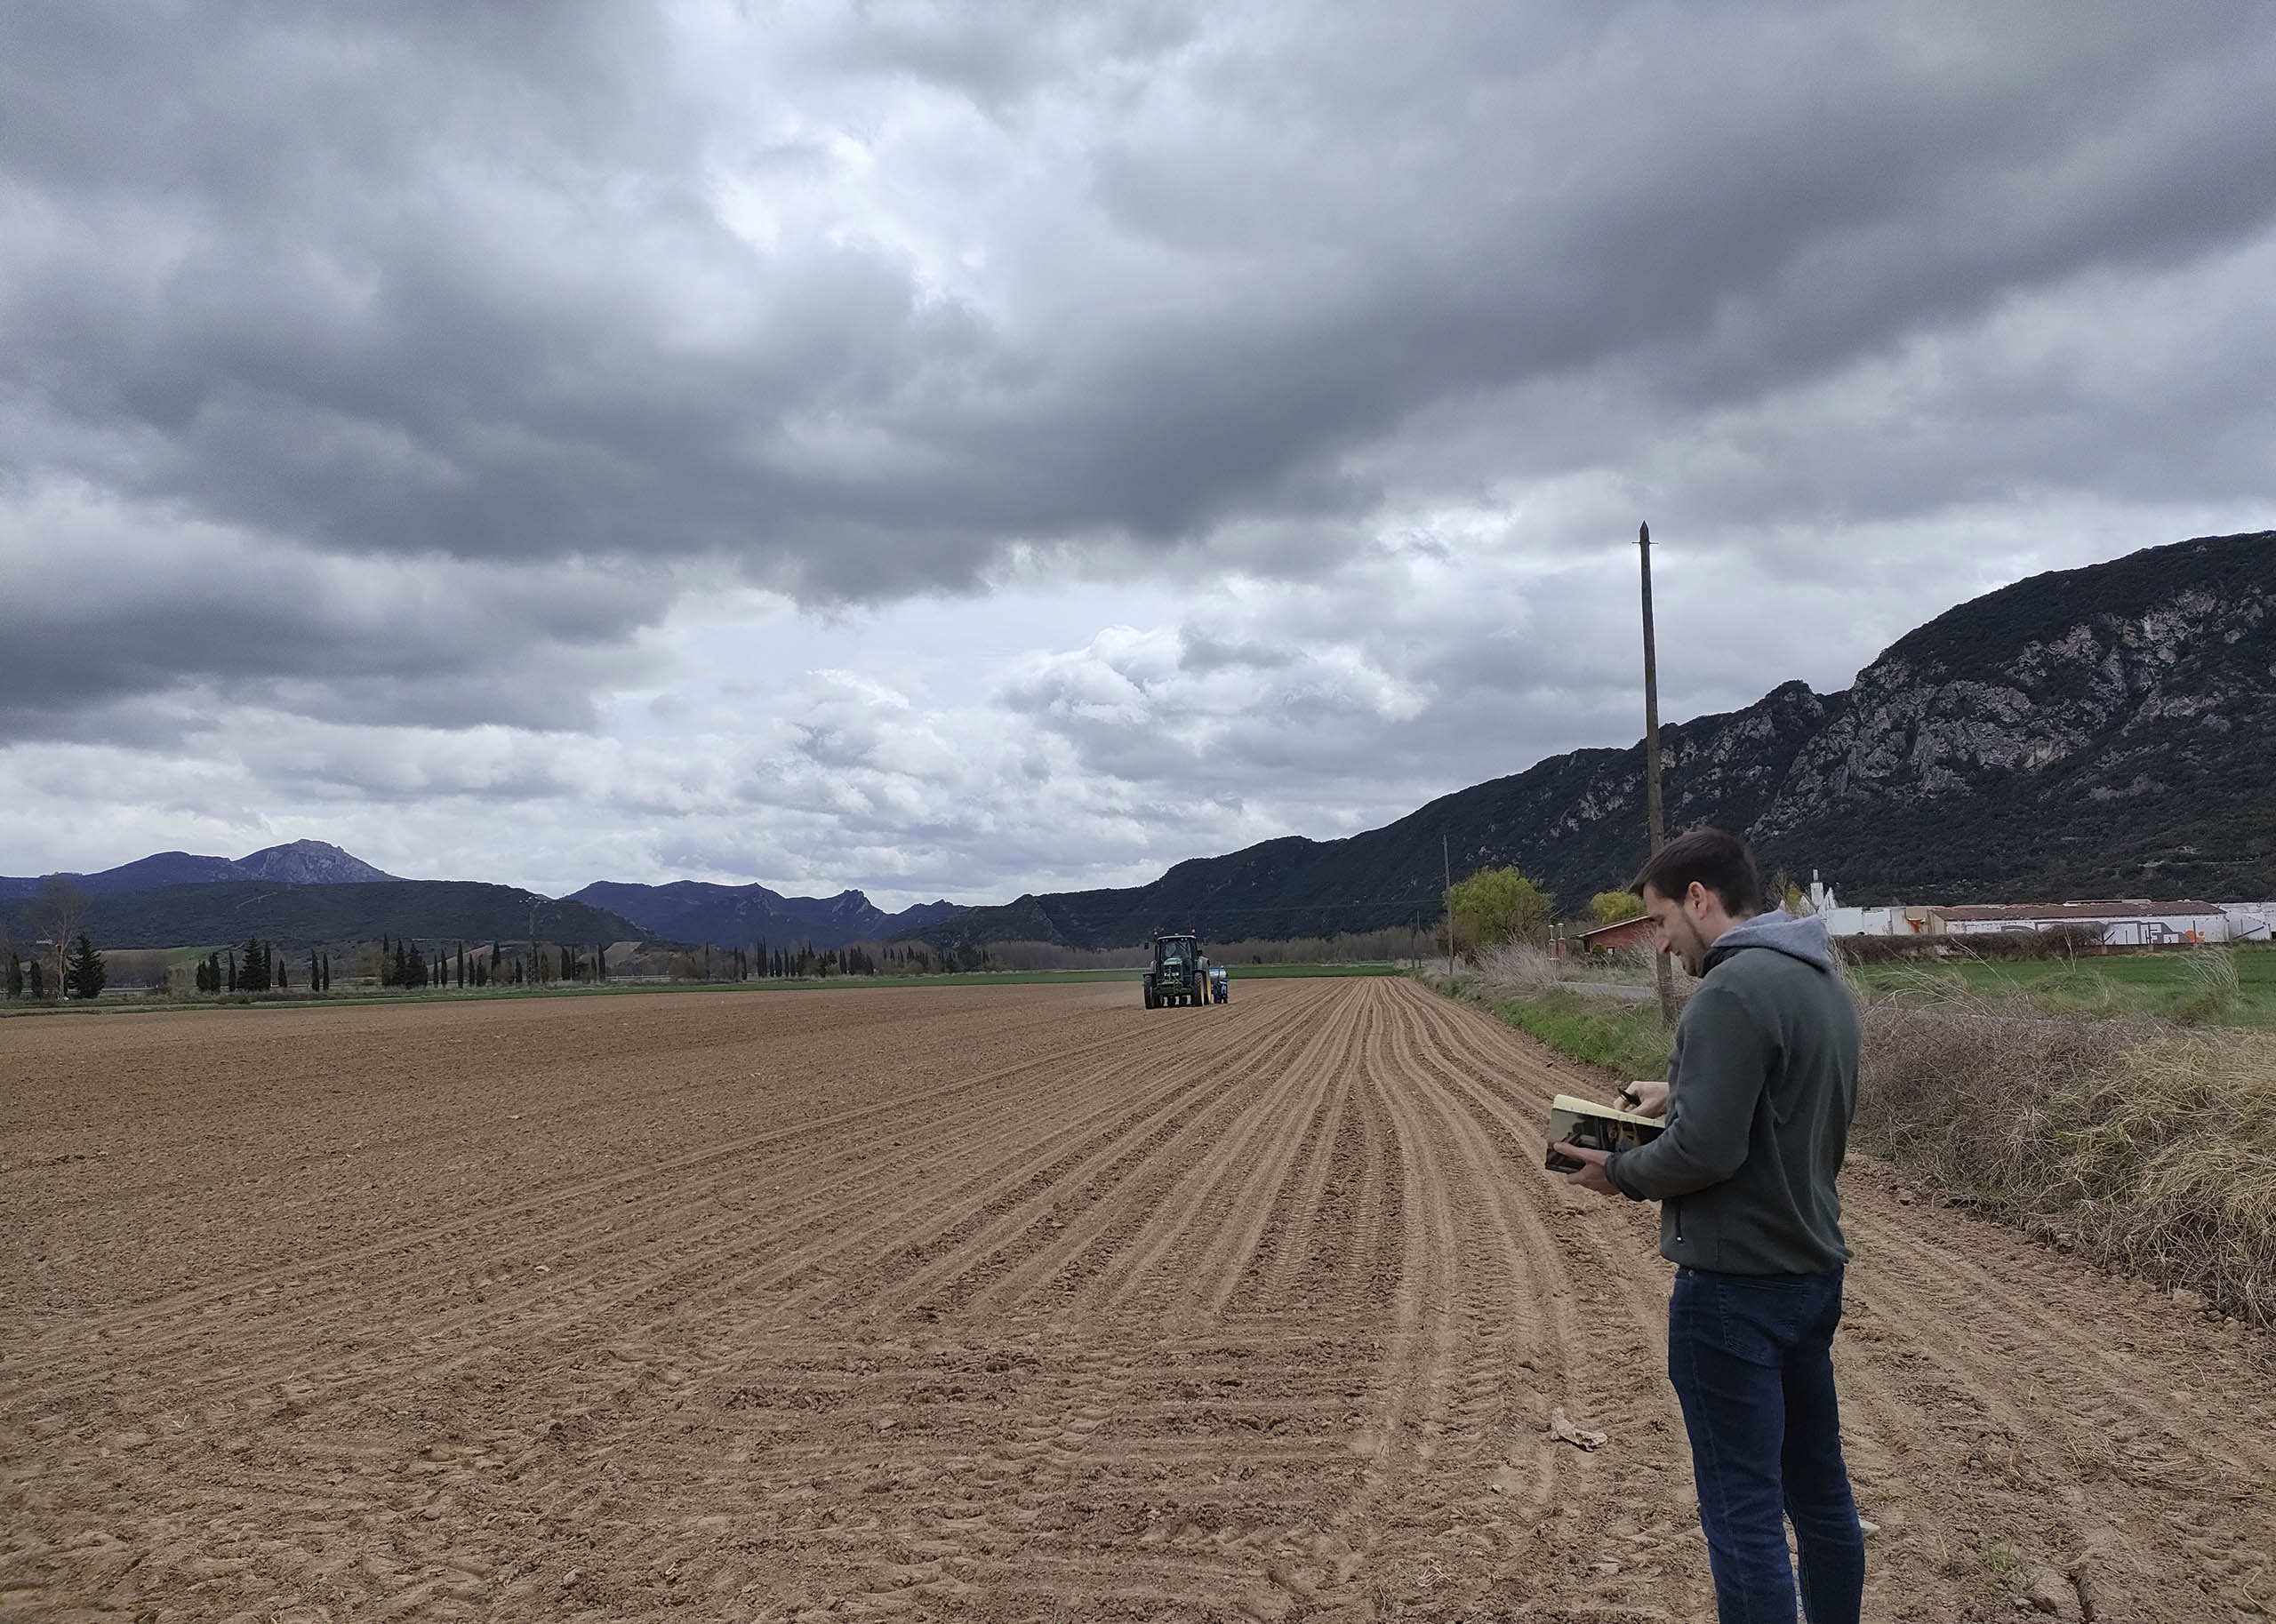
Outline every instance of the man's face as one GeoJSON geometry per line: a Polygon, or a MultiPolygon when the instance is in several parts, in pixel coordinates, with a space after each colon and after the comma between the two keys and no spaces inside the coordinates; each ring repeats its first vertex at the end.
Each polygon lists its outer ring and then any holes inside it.
{"type": "MultiPolygon", "coordinates": [[[[1647,884],[1641,893],[1645,911],[1657,927],[1658,951],[1674,956],[1690,976],[1702,975],[1709,944],[1683,900],[1666,898],[1647,884]]],[[[1703,892],[1704,888],[1695,884],[1689,890],[1695,893],[1703,892]]]]}

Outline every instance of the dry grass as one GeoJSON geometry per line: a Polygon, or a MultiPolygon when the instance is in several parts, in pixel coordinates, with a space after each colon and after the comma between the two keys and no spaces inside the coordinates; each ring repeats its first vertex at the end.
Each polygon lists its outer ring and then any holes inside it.
{"type": "MultiPolygon", "coordinates": [[[[1654,983],[1655,953],[1647,949],[1616,950],[1569,958],[1556,957],[1544,948],[1511,941],[1483,951],[1469,961],[1477,978],[1486,988],[1506,994],[1523,994],[1576,983],[1620,983],[1647,987],[1654,983]]],[[[1671,959],[1679,996],[1695,983],[1671,959]]]]}
{"type": "Polygon", "coordinates": [[[2086,1020],[2018,1012],[2016,999],[1967,1000],[1947,987],[1936,1005],[1891,996],[1865,1001],[1866,1051],[1857,1122],[1859,1135],[1966,1199],[1999,1212],[2102,1264],[2198,1292],[2226,1312],[2276,1324],[2276,1038],[2245,1031],[2186,1032],[2161,1023],[2086,1020]]]}
{"type": "Polygon", "coordinates": [[[1508,942],[1481,951],[1472,959],[1478,979],[1487,988],[1503,993],[1535,992],[1560,985],[1572,978],[1566,963],[1542,948],[1521,942],[1508,942]]]}
{"type": "Polygon", "coordinates": [[[2261,1324],[2276,1324],[2276,1038],[2258,1034],[2161,1033],[2123,1049],[2101,1068],[2050,1100],[2046,1118],[2057,1156],[2037,1204],[2039,1218],[2050,1228],[2068,1224],[2071,1241],[2100,1260],[2196,1289],[2219,1306],[2261,1324]]]}

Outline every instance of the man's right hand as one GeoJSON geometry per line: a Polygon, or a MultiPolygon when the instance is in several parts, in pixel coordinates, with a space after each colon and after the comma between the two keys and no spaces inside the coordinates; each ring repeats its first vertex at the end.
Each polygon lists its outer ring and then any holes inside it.
{"type": "Polygon", "coordinates": [[[1666,1108],[1669,1084],[1664,1080],[1639,1080],[1630,1083],[1622,1092],[1621,1099],[1635,1102],[1629,1108],[1637,1115],[1656,1118],[1663,1116],[1666,1108]]]}

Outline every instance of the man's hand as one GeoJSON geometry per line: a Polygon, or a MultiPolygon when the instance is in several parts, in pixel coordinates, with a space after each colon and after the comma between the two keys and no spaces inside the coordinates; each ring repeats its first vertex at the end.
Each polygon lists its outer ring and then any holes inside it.
{"type": "Polygon", "coordinates": [[[1668,1086],[1664,1080],[1638,1080],[1626,1084],[1616,1098],[1635,1114],[1655,1118],[1663,1116],[1666,1110],[1668,1086]]]}
{"type": "Polygon", "coordinates": [[[1557,1155],[1583,1163],[1581,1168],[1566,1175],[1566,1182],[1607,1196],[1625,1196],[1611,1180],[1605,1170],[1610,1153],[1599,1149],[1567,1143],[1551,1147],[1557,1155]]]}

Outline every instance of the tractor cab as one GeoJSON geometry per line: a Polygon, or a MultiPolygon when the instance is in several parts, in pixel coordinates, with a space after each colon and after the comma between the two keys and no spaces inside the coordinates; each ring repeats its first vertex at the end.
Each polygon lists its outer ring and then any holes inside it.
{"type": "Polygon", "coordinates": [[[1208,1001],[1208,966],[1201,952],[1198,936],[1190,932],[1157,934],[1152,942],[1152,964],[1142,978],[1145,1007],[1198,1006],[1208,1001]]]}

